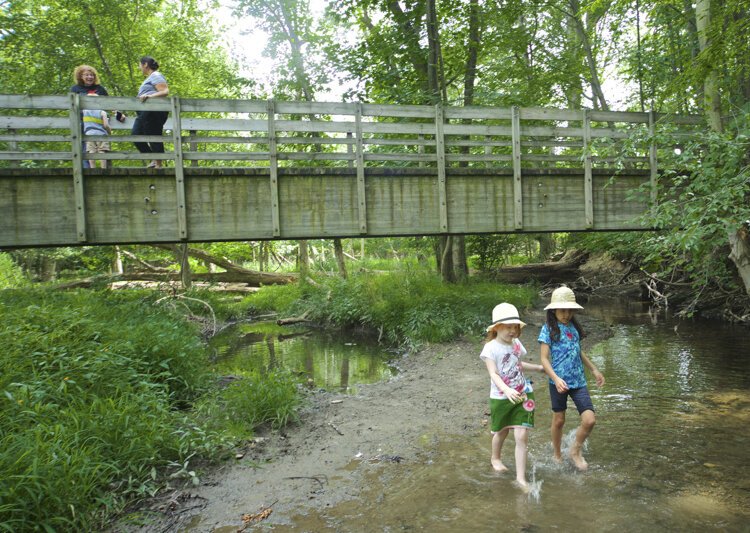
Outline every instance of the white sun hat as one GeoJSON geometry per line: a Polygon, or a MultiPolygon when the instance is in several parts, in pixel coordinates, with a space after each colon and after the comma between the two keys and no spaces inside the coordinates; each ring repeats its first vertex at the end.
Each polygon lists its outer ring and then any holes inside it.
{"type": "Polygon", "coordinates": [[[527,324],[520,320],[518,310],[514,305],[507,303],[501,303],[494,307],[492,314],[492,324],[487,327],[488,333],[496,324],[517,324],[523,327],[527,324]]]}
{"type": "Polygon", "coordinates": [[[545,310],[564,309],[583,309],[583,307],[576,302],[576,298],[574,292],[569,288],[565,286],[561,286],[553,291],[551,295],[551,303],[544,308],[545,310]]]}

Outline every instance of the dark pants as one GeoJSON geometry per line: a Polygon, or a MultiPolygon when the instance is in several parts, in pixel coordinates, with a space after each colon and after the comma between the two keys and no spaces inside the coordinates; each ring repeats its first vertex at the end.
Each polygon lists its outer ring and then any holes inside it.
{"type": "MultiPolygon", "coordinates": [[[[168,116],[168,112],[164,111],[139,111],[132,128],[132,135],[162,135],[164,125],[168,116]]],[[[140,153],[164,153],[164,144],[160,142],[133,142],[140,153]]]]}

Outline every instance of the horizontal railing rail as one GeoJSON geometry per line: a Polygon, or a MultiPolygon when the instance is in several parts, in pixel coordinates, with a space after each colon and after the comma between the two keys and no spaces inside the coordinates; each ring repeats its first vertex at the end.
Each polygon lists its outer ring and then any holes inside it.
{"type": "Polygon", "coordinates": [[[133,161],[159,159],[198,166],[338,165],[463,166],[546,168],[553,166],[620,165],[657,170],[658,150],[668,150],[701,130],[701,116],[541,108],[452,107],[378,104],[163,98],[140,102],[137,98],[80,96],[72,94],[60,96],[0,95],[0,166],[68,162],[79,165],[86,160],[107,159],[115,165],[132,165],[133,161]],[[110,117],[112,151],[102,154],[75,153],[81,142],[101,138],[81,135],[79,115],[85,109],[120,110],[127,115],[123,124],[110,117]],[[130,130],[138,111],[169,111],[164,136],[131,135],[130,130]],[[166,142],[165,154],[140,154],[133,142],[166,142]],[[659,130],[669,130],[671,141],[659,146],[655,137],[659,130]]]}

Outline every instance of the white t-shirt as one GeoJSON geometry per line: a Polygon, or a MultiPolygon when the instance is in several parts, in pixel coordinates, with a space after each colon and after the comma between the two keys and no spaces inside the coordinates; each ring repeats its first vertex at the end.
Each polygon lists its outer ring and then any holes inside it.
{"type": "MultiPolygon", "coordinates": [[[[520,359],[528,353],[518,338],[513,340],[512,344],[506,344],[494,339],[493,340],[486,343],[480,355],[483,360],[488,359],[494,361],[499,375],[505,384],[514,389],[520,392],[532,392],[531,386],[527,382],[523,373],[520,359]]],[[[506,399],[506,397],[499,389],[491,379],[491,385],[490,398],[497,399],[506,399]]]]}

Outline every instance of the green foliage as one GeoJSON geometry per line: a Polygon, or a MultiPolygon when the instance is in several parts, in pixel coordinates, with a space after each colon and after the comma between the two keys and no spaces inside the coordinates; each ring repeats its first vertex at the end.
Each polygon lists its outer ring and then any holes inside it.
{"type": "Polygon", "coordinates": [[[463,284],[444,284],[437,274],[421,271],[404,270],[380,275],[353,275],[346,279],[332,277],[318,280],[314,283],[301,286],[301,293],[292,301],[292,289],[288,287],[268,287],[249,298],[259,308],[270,306],[293,315],[306,313],[308,318],[340,328],[363,328],[376,332],[385,343],[413,346],[426,342],[443,342],[465,334],[469,335],[481,332],[496,304],[506,300],[512,302],[521,309],[530,306],[537,292],[531,287],[513,287],[494,283],[473,281],[463,284]],[[273,294],[269,296],[262,294],[270,288],[273,294]]]}
{"type": "Polygon", "coordinates": [[[50,94],[67,92],[74,83],[72,71],[78,64],[90,64],[99,70],[102,83],[112,95],[134,96],[143,78],[137,67],[139,58],[144,55],[151,55],[159,61],[170,85],[171,92],[186,97],[226,97],[239,96],[242,84],[249,84],[236,75],[236,69],[220,46],[209,12],[195,0],[185,2],[149,0],[138,2],[92,2],[20,0],[0,6],[0,22],[3,46],[0,50],[0,63],[4,74],[0,80],[0,93],[50,94]]]}
{"type": "Polygon", "coordinates": [[[747,152],[750,145],[750,129],[747,121],[750,115],[744,115],[744,122],[738,125],[738,130],[730,134],[707,133],[700,140],[687,144],[678,157],[678,167],[686,170],[682,172],[672,171],[665,176],[670,186],[663,189],[664,193],[645,221],[652,226],[667,230],[648,239],[646,261],[660,271],[682,270],[697,285],[704,286],[712,281],[722,287],[732,283],[725,252],[729,233],[735,231],[750,218],[750,169],[748,165],[747,152]]]}
{"type": "Polygon", "coordinates": [[[471,257],[475,267],[483,273],[489,273],[507,263],[520,264],[528,262],[536,257],[538,247],[533,235],[522,235],[503,234],[499,235],[472,235],[466,237],[466,247],[467,255],[471,257]]]}
{"type": "Polygon", "coordinates": [[[231,383],[224,389],[202,399],[195,409],[197,416],[205,420],[211,430],[224,432],[236,439],[245,439],[250,437],[256,428],[265,425],[275,428],[280,428],[299,420],[298,413],[303,401],[296,378],[287,372],[279,371],[261,375],[245,376],[231,383]]]}
{"type": "Polygon", "coordinates": [[[207,384],[206,355],[196,338],[194,326],[153,306],[154,298],[144,294],[54,293],[37,290],[7,290],[0,293],[4,326],[0,332],[0,453],[0,521],[16,530],[98,530],[105,515],[119,509],[127,499],[155,493],[161,485],[156,471],[168,473],[195,453],[208,454],[224,443],[219,434],[207,434],[174,407],[193,401],[207,384]]]}
{"type": "Polygon", "coordinates": [[[21,269],[13,260],[11,256],[5,253],[0,253],[0,289],[13,288],[19,288],[28,284],[28,280],[21,269]]]}
{"type": "MultiPolygon", "coordinates": [[[[692,283],[695,297],[683,310],[688,315],[705,300],[715,295],[718,290],[723,295],[745,292],[737,277],[735,268],[729,261],[728,235],[750,221],[750,167],[747,155],[750,144],[750,113],[738,115],[733,131],[725,134],[709,133],[683,145],[682,150],[672,155],[667,165],[671,170],[663,173],[658,201],[643,219],[643,225],[661,231],[645,233],[596,234],[575,237],[576,242],[591,250],[607,251],[618,257],[632,259],[662,280],[692,283]]],[[[647,186],[637,194],[648,196],[649,191],[647,186]]]]}
{"type": "Polygon", "coordinates": [[[288,285],[275,285],[263,287],[260,291],[249,296],[246,300],[249,305],[258,312],[269,311],[276,311],[283,314],[292,314],[296,312],[298,304],[303,293],[303,287],[299,284],[290,284],[288,285]]]}

